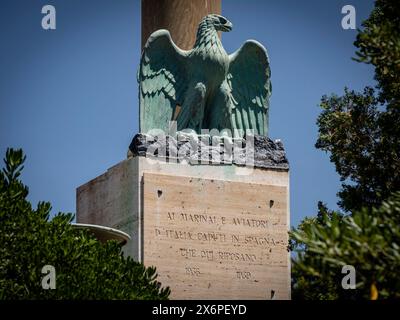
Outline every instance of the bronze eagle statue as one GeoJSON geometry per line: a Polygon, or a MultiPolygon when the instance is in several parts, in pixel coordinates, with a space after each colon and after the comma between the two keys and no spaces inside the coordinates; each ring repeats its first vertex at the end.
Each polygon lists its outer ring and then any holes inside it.
{"type": "Polygon", "coordinates": [[[204,129],[215,129],[219,130],[230,129],[233,135],[243,135],[246,129],[253,129],[255,134],[268,136],[268,123],[269,101],[272,90],[270,78],[271,76],[269,59],[265,47],[258,42],[253,40],[246,41],[241,48],[229,56],[224,49],[217,31],[227,32],[232,30],[232,23],[221,15],[211,14],[203,18],[199,25],[194,46],[191,50],[182,50],[176,46],[167,30],[159,30],[152,33],[143,49],[138,73],[140,108],[140,132],[145,133],[152,129],[160,129],[167,132],[171,121],[177,121],[177,130],[192,129],[199,133],[204,129]]]}

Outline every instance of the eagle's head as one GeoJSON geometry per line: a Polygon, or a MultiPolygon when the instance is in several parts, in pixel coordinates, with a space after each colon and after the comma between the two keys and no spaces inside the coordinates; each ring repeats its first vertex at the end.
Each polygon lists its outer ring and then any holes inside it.
{"type": "Polygon", "coordinates": [[[220,15],[214,14],[210,14],[203,18],[204,21],[205,19],[208,25],[213,25],[216,30],[219,31],[227,32],[231,31],[233,26],[231,22],[224,17],[220,15]]]}

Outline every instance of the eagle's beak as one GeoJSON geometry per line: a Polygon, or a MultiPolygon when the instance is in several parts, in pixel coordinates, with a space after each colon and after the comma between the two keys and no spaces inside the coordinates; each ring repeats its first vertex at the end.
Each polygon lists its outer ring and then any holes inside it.
{"type": "Polygon", "coordinates": [[[229,21],[228,21],[223,25],[223,29],[225,30],[221,30],[227,32],[228,32],[232,30],[233,26],[231,22],[229,21]]]}
{"type": "Polygon", "coordinates": [[[229,22],[225,23],[226,31],[231,31],[233,27],[233,26],[232,22],[228,21],[229,22]]]}

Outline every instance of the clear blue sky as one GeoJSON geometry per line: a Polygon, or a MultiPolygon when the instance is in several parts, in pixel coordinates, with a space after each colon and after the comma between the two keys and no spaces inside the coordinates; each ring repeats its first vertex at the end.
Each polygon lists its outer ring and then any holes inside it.
{"type": "MultiPolygon", "coordinates": [[[[130,140],[138,130],[138,105],[136,75],[140,54],[140,2],[136,0],[24,0],[2,0],[0,4],[0,153],[2,158],[7,147],[23,148],[28,157],[22,179],[30,188],[30,199],[34,205],[41,200],[51,201],[54,211],[75,212],[75,188],[100,174],[125,158],[130,140]],[[41,7],[46,4],[55,5],[57,12],[57,30],[47,32],[41,28],[41,7]]],[[[319,113],[318,103],[323,94],[342,93],[345,86],[358,90],[373,83],[373,71],[371,67],[352,61],[356,31],[341,29],[341,7],[350,3],[356,8],[357,28],[373,8],[373,0],[320,1],[254,0],[241,1],[223,0],[222,13],[235,24],[233,32],[223,34],[223,43],[228,53],[237,49],[248,38],[256,39],[267,47],[271,62],[273,90],[270,115],[270,138],[283,140],[290,161],[291,197],[291,221],[294,226],[305,216],[315,214],[317,201],[321,200],[336,209],[336,194],[340,187],[339,178],[327,155],[314,148],[317,135],[316,119],[319,113]]]]}

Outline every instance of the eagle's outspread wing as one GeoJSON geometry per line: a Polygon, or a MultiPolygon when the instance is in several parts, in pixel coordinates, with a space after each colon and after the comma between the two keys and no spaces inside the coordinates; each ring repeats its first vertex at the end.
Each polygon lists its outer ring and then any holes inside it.
{"type": "Polygon", "coordinates": [[[168,125],[175,112],[176,106],[181,106],[187,88],[186,69],[187,58],[189,51],[185,51],[180,49],[176,46],[171,38],[169,31],[165,30],[158,30],[150,36],[143,50],[140,65],[138,72],[140,107],[140,131],[145,133],[152,129],[162,129],[165,133],[168,129],[168,125]]]}
{"type": "Polygon", "coordinates": [[[231,99],[231,112],[230,119],[232,128],[245,130],[248,129],[254,129],[255,133],[266,136],[268,133],[268,118],[269,100],[272,90],[270,78],[271,75],[268,55],[265,47],[258,42],[253,40],[249,40],[244,43],[242,47],[229,56],[230,62],[227,79],[230,89],[231,99]]]}

